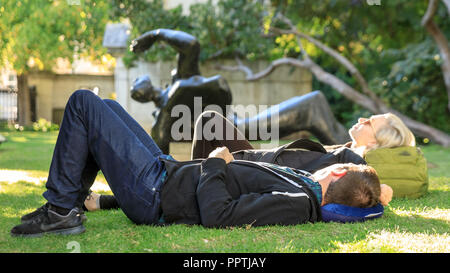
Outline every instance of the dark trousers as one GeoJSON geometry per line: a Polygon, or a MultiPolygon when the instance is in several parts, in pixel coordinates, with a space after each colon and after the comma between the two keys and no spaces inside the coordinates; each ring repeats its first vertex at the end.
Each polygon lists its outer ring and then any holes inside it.
{"type": "Polygon", "coordinates": [[[194,135],[191,150],[191,159],[207,158],[210,153],[216,148],[226,146],[230,152],[233,152],[250,149],[254,149],[254,148],[245,137],[243,133],[229,120],[218,112],[212,111],[205,111],[197,118],[194,129],[194,135]],[[217,136],[207,131],[205,133],[203,128],[208,121],[214,124],[222,125],[221,130],[215,129],[215,132],[222,132],[217,136]]]}
{"type": "Polygon", "coordinates": [[[115,101],[102,99],[89,90],[78,90],[70,97],[66,106],[63,119],[54,151],[48,179],[46,184],[47,190],[43,195],[51,204],[65,208],[81,207],[92,185],[99,170],[103,173],[123,212],[134,222],[138,224],[153,224],[158,222],[160,215],[160,192],[163,182],[161,178],[164,170],[164,164],[157,158],[164,156],[153,140],[137,122],[115,101]]]}

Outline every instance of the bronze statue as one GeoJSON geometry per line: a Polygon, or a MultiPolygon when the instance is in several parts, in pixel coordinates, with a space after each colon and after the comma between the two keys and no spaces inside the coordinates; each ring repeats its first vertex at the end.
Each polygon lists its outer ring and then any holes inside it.
{"type": "MultiPolygon", "coordinates": [[[[135,52],[143,52],[151,47],[155,42],[160,41],[166,42],[179,53],[177,70],[172,73],[172,84],[164,90],[153,86],[148,76],[143,76],[136,79],[131,90],[131,97],[135,100],[141,102],[154,102],[158,109],[153,113],[155,120],[151,132],[152,137],[164,153],[169,153],[169,144],[173,137],[170,129],[178,117],[171,117],[172,109],[178,105],[186,105],[194,114],[194,97],[202,97],[202,107],[213,104],[220,107],[225,116],[228,115],[226,106],[231,105],[232,99],[231,92],[225,79],[219,75],[207,78],[200,75],[199,64],[200,45],[195,37],[182,31],[163,29],[157,29],[145,33],[133,41],[129,49],[135,52]]],[[[305,95],[294,97],[277,105],[279,119],[278,124],[280,138],[289,134],[303,130],[309,131],[314,135],[324,144],[344,143],[350,139],[346,129],[341,124],[337,122],[333,115],[326,99],[319,90],[305,95]]],[[[271,112],[267,111],[249,118],[240,118],[235,114],[231,113],[232,122],[239,128],[246,128],[245,136],[249,135],[248,130],[255,124],[259,125],[261,120],[267,120],[271,112]]],[[[197,117],[191,115],[191,125],[197,117]]],[[[191,126],[191,137],[195,126],[191,126]]]]}
{"type": "MultiPolygon", "coordinates": [[[[232,96],[226,80],[219,75],[206,78],[201,76],[198,63],[200,50],[200,45],[196,38],[184,32],[166,29],[158,29],[147,32],[132,42],[130,49],[134,52],[143,52],[152,46],[155,42],[160,41],[166,42],[179,52],[177,71],[172,72],[172,85],[163,90],[152,85],[149,76],[144,76],[136,79],[131,90],[131,97],[137,101],[142,102],[148,102],[153,101],[158,109],[153,114],[155,118],[155,122],[152,127],[151,135],[157,144],[164,153],[169,153],[169,144],[172,139],[171,132],[172,125],[178,118],[170,116],[174,106],[182,104],[187,106],[194,114],[194,97],[202,97],[202,109],[208,105],[214,104],[219,106],[225,114],[226,109],[226,105],[230,105],[232,101],[232,96]]],[[[192,125],[196,117],[191,116],[192,125]]],[[[194,126],[191,126],[191,134],[192,136],[194,126]]]]}
{"type": "MultiPolygon", "coordinates": [[[[307,131],[314,135],[322,144],[329,145],[344,143],[351,141],[351,139],[346,128],[336,120],[325,96],[321,91],[313,91],[301,96],[295,96],[274,106],[278,108],[278,122],[277,124],[280,138],[284,137],[296,132],[303,131],[307,131]]],[[[242,119],[235,116],[233,122],[238,128],[245,128],[245,135],[248,139],[250,128],[255,128],[262,121],[271,120],[267,117],[270,113],[270,109],[266,111],[249,118],[242,119]]],[[[271,130],[269,122],[268,124],[268,131],[271,130]]]]}

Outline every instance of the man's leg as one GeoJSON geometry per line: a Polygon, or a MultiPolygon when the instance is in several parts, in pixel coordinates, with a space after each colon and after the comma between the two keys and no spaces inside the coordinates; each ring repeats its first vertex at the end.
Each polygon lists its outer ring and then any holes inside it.
{"type": "MultiPolygon", "coordinates": [[[[139,139],[156,157],[162,154],[161,150],[159,148],[155,143],[150,136],[140,125],[136,120],[132,118],[118,102],[113,100],[107,99],[102,100],[108,105],[127,126],[139,139]]],[[[102,209],[116,209],[120,207],[116,199],[113,195],[106,195],[88,194],[92,197],[89,210],[102,209]]],[[[95,175],[94,177],[86,177],[86,179],[95,179],[95,175]]]]}
{"type": "Polygon", "coordinates": [[[254,149],[250,143],[246,140],[244,136],[232,122],[222,115],[214,111],[205,111],[200,115],[195,123],[191,154],[191,159],[206,158],[215,148],[224,146],[228,148],[230,152],[232,152],[249,149],[254,149]],[[214,132],[208,132],[209,128],[205,128],[205,123],[216,124],[223,127],[219,129],[215,127],[214,132]],[[218,131],[221,134],[217,134],[218,131]]]}
{"type": "Polygon", "coordinates": [[[153,155],[158,156],[162,155],[163,153],[151,137],[134,118],[130,116],[124,108],[116,101],[109,99],[104,99],[105,104],[109,106],[111,109],[125,124],[136,136],[147,148],[153,155]]]}
{"type": "Polygon", "coordinates": [[[94,180],[82,178],[94,176],[96,166],[102,170],[124,213],[134,222],[140,224],[149,224],[156,223],[159,218],[159,193],[161,186],[162,162],[157,158],[160,154],[159,150],[150,151],[127,126],[98,96],[87,90],[79,90],[72,95],[67,104],[63,120],[57,140],[47,183],[47,190],[44,195],[51,205],[62,208],[70,209],[81,205],[79,201],[84,201],[83,189],[89,188],[94,180]]]}
{"type": "MultiPolygon", "coordinates": [[[[150,224],[158,221],[159,215],[159,191],[161,184],[159,180],[163,170],[163,164],[158,158],[162,153],[146,133],[148,141],[144,143],[106,103],[90,91],[81,90],[74,93],[69,100],[66,109],[67,117],[65,127],[61,126],[47,184],[48,190],[44,195],[50,203],[62,207],[68,208],[82,205],[77,201],[82,200],[87,196],[79,196],[80,185],[79,180],[83,173],[87,156],[89,152],[102,171],[124,213],[133,221],[140,224],[150,224]]],[[[139,137],[145,137],[142,133],[139,137]]],[[[84,185],[85,188],[92,185],[84,185]]]]}

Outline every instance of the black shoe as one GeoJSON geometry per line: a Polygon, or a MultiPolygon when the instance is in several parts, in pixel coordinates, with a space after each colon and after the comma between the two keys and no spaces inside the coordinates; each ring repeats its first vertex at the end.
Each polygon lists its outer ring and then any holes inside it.
{"type": "Polygon", "coordinates": [[[49,207],[49,203],[47,203],[45,204],[34,211],[21,217],[21,221],[22,223],[26,223],[31,222],[34,218],[42,213],[47,211],[49,207]]]}
{"type": "MultiPolygon", "coordinates": [[[[34,218],[42,213],[47,211],[49,207],[49,203],[47,203],[42,206],[34,211],[21,217],[21,223],[30,223],[34,218]]],[[[82,219],[83,222],[87,221],[87,218],[82,209],[80,211],[80,215],[82,219]]]]}
{"type": "Polygon", "coordinates": [[[67,235],[72,234],[79,234],[85,231],[79,208],[74,208],[66,215],[61,215],[54,211],[47,205],[47,208],[40,208],[34,212],[35,214],[33,218],[25,223],[15,226],[11,231],[11,236],[35,237],[39,237],[47,233],[67,235]]]}

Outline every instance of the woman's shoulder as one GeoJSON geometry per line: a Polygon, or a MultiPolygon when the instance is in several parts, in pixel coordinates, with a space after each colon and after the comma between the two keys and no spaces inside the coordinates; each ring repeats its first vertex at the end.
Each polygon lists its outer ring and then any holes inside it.
{"type": "Polygon", "coordinates": [[[327,152],[329,152],[342,148],[342,147],[351,148],[352,142],[351,141],[344,144],[328,145],[323,145],[323,146],[327,152]]]}

